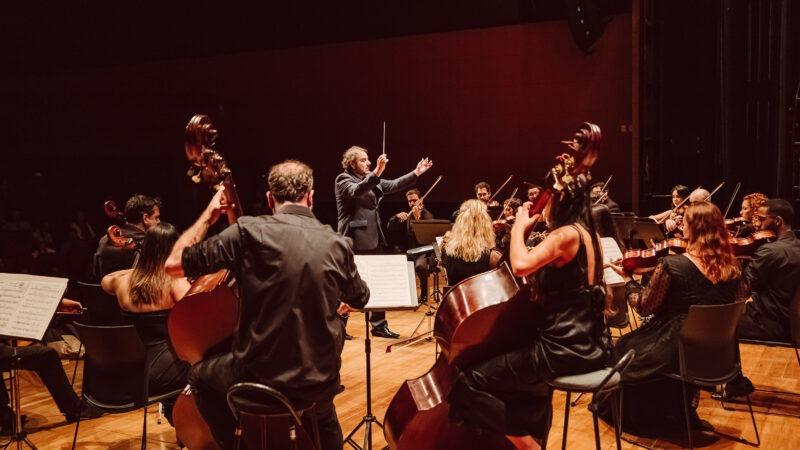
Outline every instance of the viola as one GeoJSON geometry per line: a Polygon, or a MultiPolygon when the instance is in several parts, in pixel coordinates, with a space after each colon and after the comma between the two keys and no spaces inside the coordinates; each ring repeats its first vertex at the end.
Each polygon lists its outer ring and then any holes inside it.
{"type": "Polygon", "coordinates": [[[659,259],[667,254],[671,250],[676,253],[685,253],[688,243],[687,239],[671,238],[654,244],[652,248],[643,250],[638,249],[634,250],[629,250],[624,253],[621,263],[624,270],[629,273],[633,273],[638,269],[643,269],[655,267],[659,259]]]}

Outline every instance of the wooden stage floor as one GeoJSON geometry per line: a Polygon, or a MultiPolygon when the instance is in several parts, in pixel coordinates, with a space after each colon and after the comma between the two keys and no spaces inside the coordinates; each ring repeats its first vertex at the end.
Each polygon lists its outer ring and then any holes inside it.
{"type": "MultiPolygon", "coordinates": [[[[434,343],[425,342],[385,354],[385,348],[392,340],[374,338],[372,355],[373,375],[373,410],[381,420],[393,395],[404,380],[424,374],[434,362],[434,343]]],[[[30,439],[41,449],[66,449],[71,447],[74,425],[67,425],[46,390],[35,375],[24,371],[21,379],[23,398],[22,410],[29,420],[27,427],[30,439]]],[[[365,390],[364,331],[363,315],[354,313],[347,329],[358,338],[346,342],[343,354],[342,381],[347,389],[335,399],[338,414],[345,436],[359,422],[365,411],[365,390]]],[[[754,397],[757,411],[756,418],[764,449],[800,449],[800,396],[755,392],[754,397]]],[[[758,388],[800,393],[800,369],[792,349],[744,345],[741,349],[745,372],[758,388]]],[[[109,415],[81,423],[78,449],[139,449],[140,443],[142,413],[138,411],[125,414],[109,415]]],[[[698,415],[711,423],[720,431],[750,439],[754,437],[749,415],[746,411],[727,411],[703,392],[698,415]]],[[[577,449],[594,448],[591,416],[585,400],[571,411],[568,447],[577,449]]],[[[156,424],[154,407],[148,416],[148,448],[177,449],[174,430],[166,423],[156,424]]],[[[424,314],[424,308],[417,311],[390,312],[388,316],[391,328],[405,336],[411,333],[424,314]]],[[[564,394],[556,393],[554,397],[554,417],[549,442],[551,448],[559,448],[562,434],[564,394]]],[[[689,445],[683,436],[668,440],[637,439],[639,443],[652,448],[679,448],[689,445]]],[[[748,446],[730,441],[697,437],[694,445],[704,448],[748,448],[748,446]]],[[[601,441],[603,448],[614,448],[613,429],[601,423],[601,441]]],[[[385,444],[382,432],[376,430],[374,449],[381,449],[385,444]]],[[[73,362],[64,360],[66,373],[72,374],[73,362]]],[[[75,388],[79,390],[81,377],[79,369],[75,388]]],[[[629,442],[623,442],[623,448],[637,448],[629,442]]],[[[357,441],[361,442],[363,434],[359,432],[357,441]]],[[[8,439],[0,437],[0,445],[8,439]]]]}

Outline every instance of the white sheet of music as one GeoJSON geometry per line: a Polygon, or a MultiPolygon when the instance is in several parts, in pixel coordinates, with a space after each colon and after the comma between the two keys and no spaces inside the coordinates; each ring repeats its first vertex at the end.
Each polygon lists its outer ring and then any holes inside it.
{"type": "Polygon", "coordinates": [[[407,260],[406,255],[355,255],[355,262],[360,275],[370,289],[370,298],[364,309],[379,310],[414,308],[418,306],[414,268],[414,263],[407,260]]]}
{"type": "Polygon", "coordinates": [[[0,330],[0,335],[8,337],[36,340],[41,340],[67,288],[68,279],[18,274],[0,273],[0,330]]]}
{"type": "MultiPolygon", "coordinates": [[[[621,249],[614,238],[607,237],[600,238],[602,248],[604,265],[622,258],[623,256],[621,249]]],[[[626,283],[625,279],[612,269],[608,267],[605,267],[603,272],[604,280],[606,284],[610,286],[621,285],[626,283]]]]}

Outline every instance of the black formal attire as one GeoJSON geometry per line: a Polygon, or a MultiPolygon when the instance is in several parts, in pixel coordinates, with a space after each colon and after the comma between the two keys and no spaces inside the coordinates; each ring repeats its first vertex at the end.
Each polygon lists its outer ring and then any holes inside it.
{"type": "MultiPolygon", "coordinates": [[[[146,350],[148,374],[148,395],[159,395],[183,388],[186,384],[189,365],[178,358],[170,342],[167,325],[169,310],[161,311],[137,313],[127,311],[123,311],[123,316],[128,323],[134,325],[146,350]]],[[[175,398],[161,402],[164,406],[164,415],[172,425],[172,412],[175,398]]]]}
{"type": "MultiPolygon", "coordinates": [[[[113,272],[132,268],[136,255],[136,251],[132,249],[117,247],[110,242],[107,235],[103,235],[100,239],[97,249],[94,255],[91,278],[97,281],[101,280],[106,275],[113,272]]],[[[120,226],[123,238],[130,238],[137,242],[142,242],[145,236],[145,231],[134,225],[126,223],[120,226]]]]}
{"type": "MultiPolygon", "coordinates": [[[[552,392],[544,381],[555,377],[592,371],[604,367],[608,358],[608,340],[603,321],[604,292],[601,287],[587,285],[588,262],[586,249],[581,236],[581,244],[575,258],[562,267],[545,266],[536,273],[541,295],[542,317],[535,327],[536,338],[533,343],[467,368],[459,374],[449,395],[451,421],[506,435],[543,437],[549,425],[552,392]]],[[[601,280],[602,262],[599,251],[595,250],[595,280],[601,280]]]]}
{"type": "MultiPolygon", "coordinates": [[[[349,171],[345,171],[337,176],[335,182],[335,195],[337,208],[338,232],[352,239],[354,254],[382,254],[386,252],[386,239],[381,226],[381,220],[379,214],[379,205],[384,195],[389,194],[412,187],[416,182],[418,177],[413,171],[394,180],[388,180],[382,179],[371,171],[363,176],[355,175],[349,171]]],[[[385,312],[380,311],[371,313],[370,320],[372,326],[378,328],[386,326],[385,312]]]]}
{"type": "MultiPolygon", "coordinates": [[[[412,248],[421,246],[412,230],[412,220],[431,220],[435,218],[432,213],[424,208],[420,213],[420,219],[415,219],[411,213],[406,220],[402,222],[396,214],[390,218],[387,225],[387,231],[396,235],[399,239],[399,243],[400,250],[404,252],[412,248]]],[[[420,301],[426,300],[428,293],[428,277],[434,263],[432,255],[428,254],[415,256],[414,262],[415,272],[420,282],[420,301]]]]}
{"type": "Polygon", "coordinates": [[[789,342],[791,338],[789,318],[789,308],[800,282],[800,242],[791,230],[778,235],[777,241],[761,245],[754,254],[752,260],[745,269],[744,274],[752,292],[752,301],[748,303],[737,330],[737,336],[744,338],[789,342]]]}
{"type": "MultiPolygon", "coordinates": [[[[621,337],[614,348],[615,359],[619,359],[630,349],[635,350],[636,356],[622,376],[625,393],[623,397],[623,430],[643,436],[656,436],[685,429],[685,413],[680,399],[683,395],[680,381],[661,375],[667,373],[679,373],[678,342],[681,327],[691,305],[708,305],[732,303],[745,295],[745,285],[737,278],[715,284],[708,280],[689,258],[683,255],[665,256],[656,268],[636,310],[643,316],[653,315],[649,321],[637,329],[621,337]]],[[[610,408],[602,416],[610,421],[610,408]]],[[[693,391],[688,401],[692,403],[693,391]]]]}
{"type": "Polygon", "coordinates": [[[210,426],[216,438],[226,445],[231,442],[234,424],[224,396],[228,388],[236,382],[247,381],[261,382],[281,392],[297,405],[316,403],[323,449],[342,449],[342,434],[332,401],[340,386],[341,353],[344,341],[344,328],[336,313],[340,300],[356,308],[364,307],[369,297],[369,290],[357,272],[350,241],[317,220],[310,209],[295,205],[283,205],[273,216],[242,217],[219,234],[184,250],[181,263],[187,276],[196,276],[227,268],[235,275],[241,295],[239,325],[233,337],[232,351],[205,360],[190,369],[189,381],[197,390],[198,407],[210,426]]]}
{"type": "MultiPolygon", "coordinates": [[[[73,390],[65,373],[59,357],[55,350],[45,345],[35,344],[16,348],[20,358],[16,369],[31,370],[37,373],[53,398],[61,413],[67,417],[68,421],[72,421],[76,419],[80,410],[80,400],[73,390]]],[[[0,341],[0,370],[9,371],[12,355],[12,347],[5,341],[0,341]]],[[[0,411],[9,409],[9,396],[4,384],[0,390],[0,411]]]]}
{"type": "Polygon", "coordinates": [[[491,249],[486,249],[480,256],[478,260],[469,262],[457,257],[450,255],[444,251],[442,253],[442,264],[446,271],[448,286],[454,286],[469,277],[491,270],[491,249]]]}

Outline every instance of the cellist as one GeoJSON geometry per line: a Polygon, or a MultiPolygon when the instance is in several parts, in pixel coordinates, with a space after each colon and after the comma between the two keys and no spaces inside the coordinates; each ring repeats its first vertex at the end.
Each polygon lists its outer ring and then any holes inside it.
{"type": "Polygon", "coordinates": [[[515,275],[520,277],[532,275],[536,277],[543,314],[536,326],[537,338],[531,345],[508,352],[466,368],[457,377],[448,399],[451,407],[451,420],[505,435],[518,449],[538,449],[546,430],[551,404],[551,391],[543,381],[554,377],[597,370],[604,366],[610,353],[603,321],[605,296],[602,284],[602,259],[598,240],[589,215],[589,193],[586,185],[554,194],[542,213],[550,231],[542,243],[529,250],[525,244],[525,234],[542,217],[538,214],[529,217],[530,201],[520,207],[511,231],[510,260],[515,275]]]}

